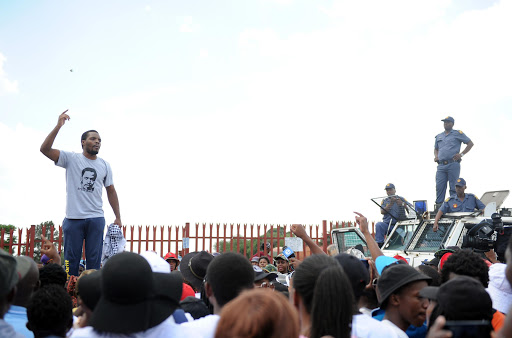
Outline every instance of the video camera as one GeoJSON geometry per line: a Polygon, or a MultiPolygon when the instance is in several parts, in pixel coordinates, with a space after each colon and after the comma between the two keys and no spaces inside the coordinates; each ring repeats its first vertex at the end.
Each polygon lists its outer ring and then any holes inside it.
{"type": "Polygon", "coordinates": [[[497,234],[503,235],[504,231],[504,226],[499,213],[493,213],[490,219],[485,219],[476,225],[472,224],[465,224],[465,226],[468,230],[467,234],[463,237],[462,248],[472,248],[476,252],[486,252],[495,249],[497,234]]]}

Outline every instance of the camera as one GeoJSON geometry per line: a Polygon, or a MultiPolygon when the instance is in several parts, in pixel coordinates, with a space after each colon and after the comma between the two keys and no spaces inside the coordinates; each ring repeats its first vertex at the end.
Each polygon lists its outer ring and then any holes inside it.
{"type": "Polygon", "coordinates": [[[486,252],[495,248],[496,239],[497,235],[494,234],[504,234],[504,229],[500,214],[496,213],[492,213],[491,219],[484,219],[478,225],[470,224],[465,224],[465,226],[468,230],[467,234],[463,237],[462,248],[472,248],[476,252],[486,252]]]}

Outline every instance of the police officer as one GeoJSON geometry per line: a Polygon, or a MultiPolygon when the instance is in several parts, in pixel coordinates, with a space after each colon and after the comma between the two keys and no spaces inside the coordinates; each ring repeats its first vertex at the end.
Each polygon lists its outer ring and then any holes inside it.
{"type": "Polygon", "coordinates": [[[455,182],[460,174],[460,162],[463,156],[470,151],[474,144],[461,130],[453,130],[454,119],[449,116],[443,119],[445,131],[437,135],[435,139],[434,161],[438,163],[436,175],[436,204],[435,209],[439,208],[444,199],[446,194],[447,182],[450,182],[450,196],[455,195],[455,182]],[[459,154],[461,143],[467,144],[464,150],[459,154]]]}
{"type": "Polygon", "coordinates": [[[466,181],[462,178],[458,178],[456,181],[456,195],[450,197],[445,200],[438,212],[435,218],[433,228],[434,232],[438,230],[438,222],[444,213],[461,212],[471,212],[476,209],[481,210],[485,209],[485,205],[474,195],[469,193],[465,194],[466,185],[466,181]]]}
{"type": "Polygon", "coordinates": [[[388,183],[385,187],[386,192],[388,197],[384,199],[381,203],[381,214],[383,214],[383,221],[376,224],[376,232],[375,239],[380,248],[383,245],[385,236],[390,233],[397,221],[398,220],[402,220],[406,218],[405,208],[405,204],[406,200],[402,197],[396,195],[396,190],[394,184],[388,183]]]}

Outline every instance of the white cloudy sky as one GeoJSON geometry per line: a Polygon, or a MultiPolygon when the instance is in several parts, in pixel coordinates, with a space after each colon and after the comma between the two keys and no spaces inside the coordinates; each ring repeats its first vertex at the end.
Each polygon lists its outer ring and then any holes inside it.
{"type": "MultiPolygon", "coordinates": [[[[512,129],[512,46],[509,42],[512,29],[512,1],[440,0],[348,1],[344,0],[120,1],[45,1],[2,2],[0,12],[0,223],[24,226],[50,220],[60,224],[64,216],[65,200],[64,170],[55,166],[39,152],[40,144],[56,123],[58,115],[67,108],[71,117],[56,139],[55,148],[80,152],[80,134],[87,129],[98,129],[104,141],[100,153],[112,166],[124,224],[173,225],[187,222],[302,223],[317,224],[324,220],[352,220],[355,209],[378,221],[379,211],[369,198],[384,195],[384,184],[394,182],[398,193],[410,200],[425,199],[433,206],[435,195],[433,151],[434,136],[442,130],[441,117],[454,116],[456,129],[462,129],[476,145],[464,159],[461,174],[468,182],[468,191],[481,195],[485,191],[512,188],[510,133],[512,129]]],[[[107,223],[115,218],[105,199],[107,223]]]]}

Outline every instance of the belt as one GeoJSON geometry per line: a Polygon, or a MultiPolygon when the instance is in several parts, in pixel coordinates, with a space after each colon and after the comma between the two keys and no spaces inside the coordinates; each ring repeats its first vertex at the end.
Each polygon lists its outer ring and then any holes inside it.
{"type": "Polygon", "coordinates": [[[454,162],[458,162],[460,161],[456,161],[452,159],[450,160],[446,160],[442,161],[440,160],[438,161],[438,165],[446,165],[454,162]]]}

